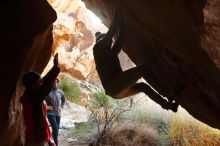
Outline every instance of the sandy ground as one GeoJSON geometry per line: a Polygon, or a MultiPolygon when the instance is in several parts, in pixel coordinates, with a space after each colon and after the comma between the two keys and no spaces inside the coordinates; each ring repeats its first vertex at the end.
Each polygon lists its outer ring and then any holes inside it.
{"type": "Polygon", "coordinates": [[[89,110],[84,107],[81,106],[73,103],[71,103],[67,101],[65,104],[64,108],[62,111],[60,127],[58,139],[59,143],[59,146],[86,146],[89,144],[85,144],[77,143],[75,138],[74,137],[74,130],[75,124],[73,123],[83,122],[87,121],[88,116],[90,112],[89,110]]]}

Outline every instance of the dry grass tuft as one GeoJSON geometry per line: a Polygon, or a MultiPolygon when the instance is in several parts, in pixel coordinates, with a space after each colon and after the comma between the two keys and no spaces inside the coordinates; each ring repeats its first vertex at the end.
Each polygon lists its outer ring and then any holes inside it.
{"type": "Polygon", "coordinates": [[[190,146],[219,146],[220,144],[220,131],[212,128],[198,121],[190,116],[187,115],[182,112],[181,112],[175,116],[170,118],[170,124],[169,136],[171,140],[171,144],[173,145],[190,146]]]}
{"type": "Polygon", "coordinates": [[[111,144],[116,145],[137,146],[143,146],[141,145],[148,146],[155,146],[157,142],[158,133],[156,129],[155,129],[151,126],[147,124],[133,123],[129,123],[127,124],[119,125],[113,128],[110,133],[109,135],[111,135],[109,139],[111,139],[111,144]]]}

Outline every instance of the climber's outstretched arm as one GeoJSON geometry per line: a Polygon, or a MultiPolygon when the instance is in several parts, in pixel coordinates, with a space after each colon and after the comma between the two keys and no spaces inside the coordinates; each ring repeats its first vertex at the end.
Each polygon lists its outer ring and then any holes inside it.
{"type": "Polygon", "coordinates": [[[118,20],[119,25],[118,29],[119,27],[119,33],[114,44],[112,48],[113,53],[116,55],[118,55],[122,48],[124,44],[125,40],[125,32],[124,23],[123,22],[118,20]]]}
{"type": "Polygon", "coordinates": [[[118,26],[119,17],[116,10],[115,10],[113,18],[111,24],[107,33],[106,34],[106,38],[113,38],[114,35],[117,30],[118,26]]]}

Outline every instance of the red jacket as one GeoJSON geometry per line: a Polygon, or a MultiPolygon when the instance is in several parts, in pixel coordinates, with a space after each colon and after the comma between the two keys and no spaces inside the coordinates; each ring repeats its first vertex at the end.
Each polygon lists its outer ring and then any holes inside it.
{"type": "Polygon", "coordinates": [[[47,122],[46,115],[46,104],[44,103],[42,103],[43,119],[44,128],[45,126],[43,133],[43,138],[39,138],[39,139],[36,137],[37,133],[36,135],[34,131],[35,127],[34,125],[33,118],[31,117],[35,116],[33,112],[32,106],[31,105],[28,101],[24,94],[21,98],[21,102],[23,107],[23,114],[25,115],[24,118],[24,123],[26,127],[25,134],[25,141],[30,142],[34,142],[49,141],[50,137],[51,137],[51,133],[47,122]]]}

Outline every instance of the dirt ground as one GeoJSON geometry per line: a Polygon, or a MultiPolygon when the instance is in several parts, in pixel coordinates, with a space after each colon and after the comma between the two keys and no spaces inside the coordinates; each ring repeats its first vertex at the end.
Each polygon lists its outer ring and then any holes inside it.
{"type": "Polygon", "coordinates": [[[87,146],[90,144],[88,143],[82,143],[75,141],[74,136],[73,130],[60,129],[59,134],[59,138],[58,136],[59,142],[59,146],[87,146]]]}

